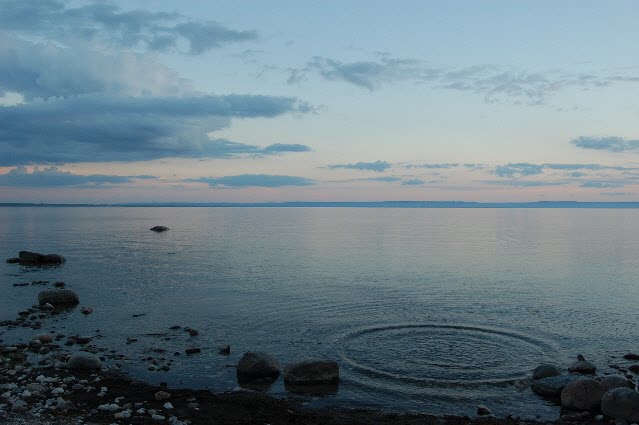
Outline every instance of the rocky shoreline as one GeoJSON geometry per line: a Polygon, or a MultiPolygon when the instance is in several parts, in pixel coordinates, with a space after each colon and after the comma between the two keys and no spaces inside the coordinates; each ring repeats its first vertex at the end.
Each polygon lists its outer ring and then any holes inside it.
{"type": "MultiPolygon", "coordinates": [[[[38,303],[20,312],[17,318],[0,323],[4,329],[25,328],[33,331],[31,339],[18,344],[4,345],[0,339],[0,423],[104,424],[145,423],[180,425],[187,424],[458,424],[466,423],[533,424],[538,422],[511,417],[495,418],[487,406],[478,406],[476,417],[389,413],[377,410],[356,410],[345,408],[307,408],[303,399],[277,399],[260,392],[280,376],[280,367],[276,359],[259,351],[245,353],[235,367],[242,390],[219,394],[204,390],[169,388],[167,384],[154,385],[136,380],[121,372],[119,362],[124,357],[115,351],[95,345],[100,335],[92,337],[45,332],[47,320],[80,304],[80,297],[61,282],[56,282],[53,289],[45,289],[38,294],[38,303]]],[[[636,390],[635,374],[639,372],[639,365],[634,363],[627,367],[617,366],[618,375],[596,376],[597,367],[581,356],[565,372],[553,365],[539,365],[531,374],[528,384],[533,392],[562,406],[556,422],[630,425],[639,422],[639,394],[636,390]]],[[[316,360],[290,365],[283,371],[285,387],[293,393],[335,393],[339,384],[339,366],[335,361],[316,360]]],[[[173,361],[159,353],[158,358],[148,358],[150,370],[169,370],[173,361]]],[[[197,330],[176,326],[174,330],[193,336],[197,330]]],[[[629,362],[639,361],[639,354],[629,353],[623,358],[629,362]]],[[[199,353],[198,346],[185,349],[184,355],[199,353]]],[[[229,355],[231,346],[220,347],[219,355],[229,355]]],[[[80,312],[88,316],[93,310],[89,307],[81,307],[80,312]]],[[[29,253],[29,258],[40,258],[41,254],[29,253]]],[[[50,282],[36,281],[38,285],[50,282]]],[[[127,344],[135,343],[134,337],[127,344]]]]}

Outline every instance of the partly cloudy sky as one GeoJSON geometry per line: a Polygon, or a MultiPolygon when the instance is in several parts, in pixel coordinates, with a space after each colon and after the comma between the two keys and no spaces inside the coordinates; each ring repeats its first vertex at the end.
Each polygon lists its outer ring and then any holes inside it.
{"type": "Polygon", "coordinates": [[[447,200],[506,202],[556,200],[605,201],[637,201],[639,194],[639,60],[634,43],[639,37],[639,3],[633,0],[604,2],[584,0],[515,2],[504,0],[467,1],[375,0],[237,2],[208,0],[42,1],[0,0],[0,202],[221,202],[447,200]]]}

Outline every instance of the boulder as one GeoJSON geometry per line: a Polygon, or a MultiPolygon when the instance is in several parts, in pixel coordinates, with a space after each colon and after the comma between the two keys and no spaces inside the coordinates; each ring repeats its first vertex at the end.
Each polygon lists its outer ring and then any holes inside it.
{"type": "Polygon", "coordinates": [[[615,388],[605,393],[602,399],[601,406],[602,413],[610,417],[617,419],[623,419],[631,423],[639,421],[639,393],[630,388],[615,388]]]}
{"type": "Polygon", "coordinates": [[[538,380],[536,379],[541,379],[549,377],[561,375],[561,371],[555,366],[550,364],[541,364],[533,370],[533,379],[538,380]]]}
{"type": "Polygon", "coordinates": [[[13,264],[19,263],[20,261],[20,259],[18,258],[10,258],[6,260],[6,263],[13,264]]]}
{"type": "Polygon", "coordinates": [[[99,358],[95,355],[90,353],[84,352],[79,352],[72,355],[66,363],[66,367],[69,369],[77,369],[84,370],[101,369],[102,363],[99,358]]]}
{"type": "Polygon", "coordinates": [[[588,411],[598,409],[601,403],[601,400],[605,392],[604,388],[599,381],[592,379],[586,379],[582,380],[576,381],[570,383],[565,386],[561,393],[561,405],[565,408],[578,411],[588,411]]]}
{"type": "Polygon", "coordinates": [[[56,289],[52,290],[47,290],[41,291],[38,295],[38,301],[40,305],[50,304],[56,307],[70,307],[79,304],[79,298],[76,292],[72,290],[66,289],[56,289]]]}
{"type": "Polygon", "coordinates": [[[42,334],[37,335],[32,339],[36,340],[40,341],[40,342],[45,344],[50,343],[53,341],[53,338],[51,334],[44,333],[42,334]]]}
{"type": "Polygon", "coordinates": [[[543,397],[554,398],[559,398],[564,387],[570,383],[581,380],[588,379],[588,378],[578,375],[562,375],[560,376],[556,376],[539,379],[532,382],[531,387],[532,391],[543,397]]]}
{"type": "Polygon", "coordinates": [[[264,352],[247,352],[243,354],[237,366],[237,375],[242,378],[246,378],[250,379],[255,378],[269,378],[276,379],[279,375],[280,372],[278,363],[274,357],[264,352]]]}
{"type": "Polygon", "coordinates": [[[150,230],[156,232],[164,232],[169,230],[169,228],[165,226],[155,226],[150,229],[150,230]]]}
{"type": "Polygon", "coordinates": [[[627,360],[639,360],[639,354],[633,353],[628,353],[623,356],[623,358],[627,360]]]}
{"type": "Polygon", "coordinates": [[[635,374],[639,374],[639,365],[635,364],[636,365],[631,365],[627,368],[628,370],[629,371],[635,374]]]}
{"type": "Polygon", "coordinates": [[[584,360],[579,360],[574,363],[568,368],[571,373],[588,374],[595,374],[596,370],[596,366],[592,363],[588,361],[584,360]]]}
{"type": "Polygon", "coordinates": [[[333,361],[305,361],[289,365],[284,372],[284,380],[286,384],[297,385],[311,385],[334,384],[339,381],[339,367],[337,363],[333,361]]]}
{"type": "Polygon", "coordinates": [[[630,385],[627,379],[623,377],[619,376],[607,376],[600,379],[600,382],[606,392],[610,390],[615,388],[619,388],[630,387],[630,385]]]}
{"type": "Polygon", "coordinates": [[[21,264],[42,265],[56,265],[64,263],[66,261],[64,257],[60,255],[56,254],[43,254],[26,251],[19,251],[19,261],[21,264]]]}

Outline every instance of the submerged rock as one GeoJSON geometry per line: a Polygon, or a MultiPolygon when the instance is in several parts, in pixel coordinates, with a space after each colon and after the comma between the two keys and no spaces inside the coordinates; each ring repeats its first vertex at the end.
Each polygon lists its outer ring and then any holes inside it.
{"type": "Polygon", "coordinates": [[[541,364],[533,370],[533,379],[538,380],[536,379],[541,379],[549,377],[561,375],[561,371],[555,366],[550,364],[541,364]]]}
{"type": "Polygon", "coordinates": [[[19,251],[19,261],[21,264],[42,265],[56,265],[64,263],[66,261],[64,257],[58,254],[42,254],[33,252],[25,251],[19,251]]]}
{"type": "Polygon", "coordinates": [[[13,264],[19,263],[20,261],[20,259],[18,258],[10,258],[6,260],[6,263],[13,264]]]}
{"type": "Polygon", "coordinates": [[[270,378],[275,379],[280,375],[279,365],[275,358],[269,354],[264,352],[247,352],[243,354],[237,366],[237,376],[244,378],[270,378]]]}
{"type": "Polygon", "coordinates": [[[150,229],[150,230],[156,232],[164,232],[169,230],[169,228],[165,226],[155,226],[150,229]]]}
{"type": "Polygon", "coordinates": [[[539,379],[532,382],[531,387],[532,391],[541,396],[551,398],[559,398],[563,389],[570,383],[581,380],[588,379],[588,378],[578,375],[563,375],[561,376],[556,376],[539,379]]]}
{"type": "Polygon", "coordinates": [[[95,355],[90,353],[84,352],[79,352],[72,355],[66,364],[66,367],[70,369],[77,369],[84,370],[101,369],[102,363],[99,358],[95,355]]]}
{"type": "Polygon", "coordinates": [[[601,403],[601,400],[605,392],[604,388],[600,382],[593,379],[586,379],[582,380],[576,381],[570,383],[565,386],[561,393],[561,403],[562,407],[573,410],[582,411],[586,410],[588,411],[598,409],[601,403]]]}
{"type": "Polygon", "coordinates": [[[56,307],[67,307],[74,306],[79,304],[79,298],[76,292],[72,290],[64,289],[56,289],[54,290],[47,290],[41,291],[38,295],[38,301],[40,305],[50,304],[56,307]]]}
{"type": "Polygon", "coordinates": [[[639,360],[639,354],[633,353],[628,353],[623,356],[623,358],[627,360],[639,360]]]}
{"type": "Polygon", "coordinates": [[[287,367],[284,372],[284,379],[285,383],[295,385],[310,385],[333,384],[339,382],[339,367],[337,363],[333,361],[305,361],[299,363],[293,364],[287,367]]]}
{"type": "Polygon", "coordinates": [[[617,419],[623,419],[629,422],[635,422],[639,421],[639,393],[629,388],[616,388],[605,393],[602,399],[601,406],[602,413],[610,417],[617,419]]]}
{"type": "Polygon", "coordinates": [[[585,360],[579,360],[571,365],[568,370],[572,373],[589,374],[594,374],[596,371],[596,366],[592,363],[585,360]]]}

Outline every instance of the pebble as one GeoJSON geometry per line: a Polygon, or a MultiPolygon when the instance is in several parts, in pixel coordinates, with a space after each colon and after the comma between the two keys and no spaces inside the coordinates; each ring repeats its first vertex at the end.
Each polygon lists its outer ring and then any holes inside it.
{"type": "Polygon", "coordinates": [[[161,421],[165,420],[165,417],[161,415],[157,414],[153,414],[155,415],[152,415],[152,419],[157,421],[161,421]]]}
{"type": "Polygon", "coordinates": [[[165,410],[166,409],[169,410],[173,409],[173,405],[169,402],[165,402],[163,406],[165,410]]]}
{"type": "Polygon", "coordinates": [[[101,404],[103,405],[99,405],[97,409],[99,411],[105,411],[114,412],[121,409],[119,405],[115,404],[101,404]]]}

